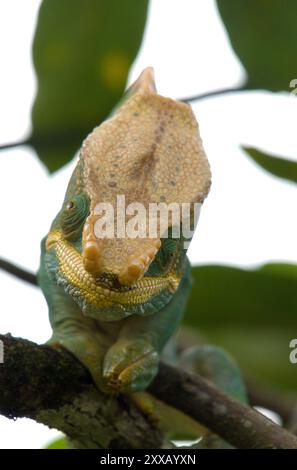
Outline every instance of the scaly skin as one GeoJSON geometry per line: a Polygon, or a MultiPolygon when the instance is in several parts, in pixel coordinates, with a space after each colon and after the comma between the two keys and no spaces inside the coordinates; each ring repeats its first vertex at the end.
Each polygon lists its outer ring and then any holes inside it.
{"type": "Polygon", "coordinates": [[[141,202],[146,208],[150,202],[185,203],[202,202],[208,192],[210,184],[209,166],[203,150],[195,117],[189,106],[160,96],[156,93],[151,69],[146,69],[127,93],[125,98],[107,121],[93,131],[83,144],[79,161],[70,181],[62,207],[52,224],[49,233],[42,242],[39,282],[47,301],[53,333],[50,344],[68,349],[87,367],[98,387],[106,393],[127,393],[145,390],[156,374],[162,350],[179,325],[184,311],[189,290],[189,266],[182,238],[164,238],[160,232],[153,238],[97,239],[93,230],[98,218],[95,207],[99,201],[115,204],[116,194],[125,194],[127,204],[133,201],[141,202]]]}

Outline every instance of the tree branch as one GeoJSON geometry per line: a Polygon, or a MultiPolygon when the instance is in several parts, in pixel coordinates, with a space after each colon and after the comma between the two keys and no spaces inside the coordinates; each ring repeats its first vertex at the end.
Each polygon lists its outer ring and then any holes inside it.
{"type": "Polygon", "coordinates": [[[9,335],[0,335],[4,348],[4,363],[0,365],[0,413],[9,418],[27,417],[54,428],[61,430],[74,442],[76,447],[85,448],[143,448],[160,448],[163,444],[163,437],[128,400],[122,397],[116,398],[104,395],[94,387],[88,374],[81,364],[69,353],[65,351],[61,352],[46,346],[40,346],[26,340],[13,338],[9,335]]]}
{"type": "MultiPolygon", "coordinates": [[[[45,346],[40,346],[26,340],[13,338],[9,335],[0,335],[4,348],[4,363],[0,365],[0,412],[9,418],[25,416],[59,429],[84,448],[137,448],[160,448],[164,443],[161,433],[124,397],[112,397],[104,395],[94,388],[86,371],[74,357],[65,351],[61,352],[45,346]]],[[[236,447],[245,448],[297,448],[297,438],[259,413],[229,397],[203,378],[186,373],[161,362],[159,374],[148,391],[165,402],[185,412],[236,447]]]]}
{"type": "Polygon", "coordinates": [[[193,375],[163,363],[161,363],[159,373],[150,390],[160,399],[190,415],[195,419],[231,444],[238,448],[258,449],[277,448],[297,448],[297,438],[255,410],[241,403],[222,392],[201,376],[193,375]]]}
{"type": "Polygon", "coordinates": [[[36,274],[30,272],[24,269],[19,267],[8,261],[3,259],[0,259],[0,269],[1,269],[16,277],[29,283],[33,285],[37,286],[37,278],[36,274]]]}
{"type": "Polygon", "coordinates": [[[291,397],[283,393],[272,390],[271,391],[271,387],[266,386],[257,384],[248,380],[246,384],[249,400],[252,406],[259,406],[273,411],[279,414],[282,419],[285,426],[290,425],[292,417],[297,410],[297,401],[291,397]]]}

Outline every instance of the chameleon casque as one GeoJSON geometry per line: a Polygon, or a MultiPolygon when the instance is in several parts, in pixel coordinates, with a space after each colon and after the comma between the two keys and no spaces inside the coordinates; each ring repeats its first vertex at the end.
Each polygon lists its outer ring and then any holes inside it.
{"type": "Polygon", "coordinates": [[[182,318],[190,286],[189,277],[190,269],[182,236],[174,238],[170,235],[172,227],[168,227],[169,237],[163,237],[161,233],[156,237],[134,238],[123,237],[97,238],[94,228],[99,216],[95,206],[101,201],[115,205],[117,194],[125,195],[126,204],[136,201],[148,208],[149,203],[202,203],[210,188],[210,169],[199,134],[198,125],[190,105],[157,95],[152,68],[147,68],[129,89],[121,102],[106,121],[92,131],[83,143],[77,165],[70,180],[62,207],[52,224],[49,232],[42,242],[41,264],[38,279],[47,301],[53,334],[49,342],[53,346],[67,348],[89,370],[96,385],[104,392],[112,394],[144,391],[157,373],[159,360],[164,347],[177,328],[182,318]]]}

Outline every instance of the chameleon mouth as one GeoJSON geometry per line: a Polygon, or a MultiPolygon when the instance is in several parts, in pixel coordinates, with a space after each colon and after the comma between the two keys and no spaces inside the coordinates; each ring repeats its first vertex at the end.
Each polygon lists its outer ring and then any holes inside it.
{"type": "Polygon", "coordinates": [[[100,309],[116,304],[129,308],[140,304],[144,304],[160,293],[166,291],[172,294],[175,292],[179,284],[180,279],[173,270],[168,272],[162,276],[144,276],[140,280],[129,286],[115,285],[109,280],[104,282],[102,278],[96,278],[85,269],[81,253],[69,242],[56,232],[51,234],[48,238],[46,246],[47,250],[54,249],[58,260],[59,267],[59,271],[64,279],[62,282],[57,278],[58,283],[65,284],[65,279],[67,284],[76,290],[75,294],[83,298],[85,302],[100,309]]]}

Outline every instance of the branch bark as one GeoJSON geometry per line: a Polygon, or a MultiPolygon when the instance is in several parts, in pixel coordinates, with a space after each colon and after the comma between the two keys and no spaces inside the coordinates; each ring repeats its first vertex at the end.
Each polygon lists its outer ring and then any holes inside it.
{"type": "Polygon", "coordinates": [[[271,390],[271,387],[260,385],[251,381],[247,381],[246,385],[250,404],[254,406],[259,406],[273,411],[279,414],[283,421],[285,427],[289,427],[292,419],[296,415],[297,409],[297,401],[288,395],[282,392],[271,390]]]}
{"type": "MultiPolygon", "coordinates": [[[[0,335],[0,339],[4,346],[4,363],[0,365],[0,413],[10,418],[22,417],[26,416],[47,425],[61,430],[82,448],[161,448],[164,444],[163,436],[140,412],[127,398],[106,396],[94,388],[87,372],[75,358],[65,351],[61,352],[45,346],[40,346],[26,340],[13,338],[9,335],[0,335]]],[[[154,395],[165,402],[185,412],[236,447],[243,448],[297,448],[297,438],[256,411],[236,401],[217,389],[204,378],[192,375],[161,362],[159,373],[149,390],[154,395]]]]}
{"type": "Polygon", "coordinates": [[[161,362],[159,373],[150,390],[160,399],[190,415],[195,419],[234,446],[238,448],[257,449],[280,448],[297,448],[297,438],[293,435],[252,408],[239,402],[222,392],[205,379],[197,375],[193,375],[161,362]]]}
{"type": "Polygon", "coordinates": [[[33,419],[50,427],[58,429],[65,433],[78,448],[143,448],[160,448],[163,444],[163,437],[128,400],[122,397],[116,398],[103,395],[92,384],[89,375],[80,363],[70,354],[65,351],[61,352],[45,346],[40,346],[26,340],[13,338],[9,335],[0,335],[0,339],[4,346],[4,361],[0,366],[0,413],[9,418],[27,417],[33,419]]]}

